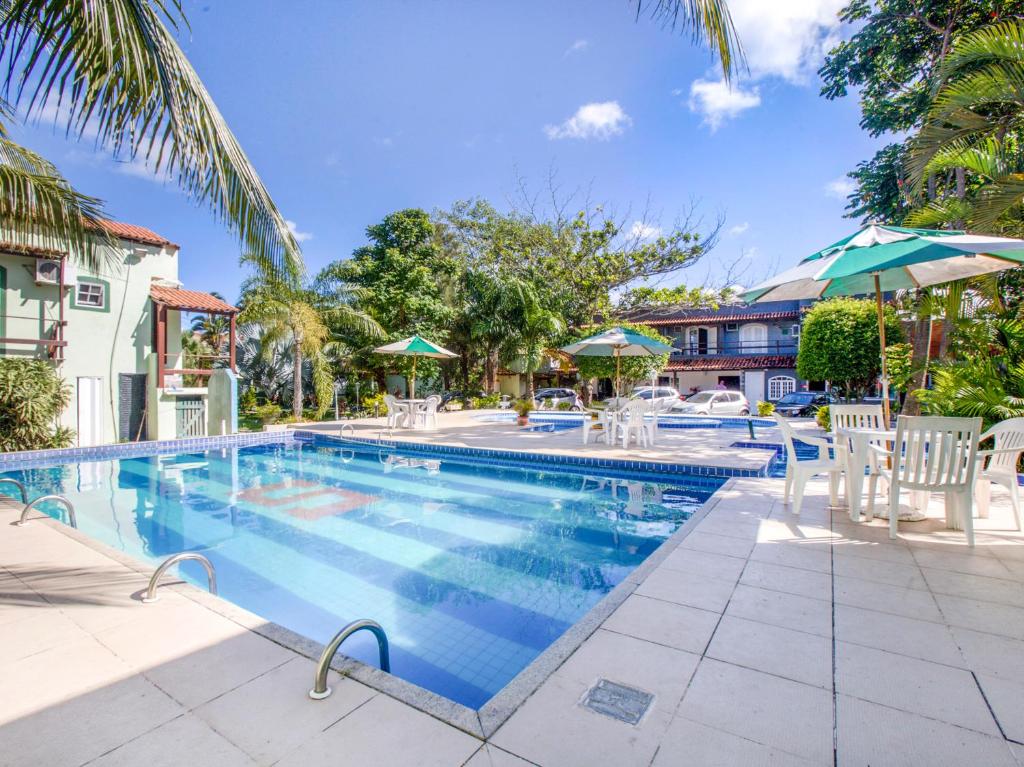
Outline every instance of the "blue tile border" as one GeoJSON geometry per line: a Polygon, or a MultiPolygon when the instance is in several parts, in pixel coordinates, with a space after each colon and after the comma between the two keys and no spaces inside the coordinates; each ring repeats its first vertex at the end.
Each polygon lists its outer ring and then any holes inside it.
{"type": "Polygon", "coordinates": [[[5,471],[26,468],[36,468],[85,460],[103,460],[113,458],[122,458],[212,449],[220,447],[232,447],[273,443],[285,443],[294,440],[294,432],[287,431],[241,433],[232,435],[156,441],[131,442],[100,446],[0,453],[0,471],[5,471]]]}

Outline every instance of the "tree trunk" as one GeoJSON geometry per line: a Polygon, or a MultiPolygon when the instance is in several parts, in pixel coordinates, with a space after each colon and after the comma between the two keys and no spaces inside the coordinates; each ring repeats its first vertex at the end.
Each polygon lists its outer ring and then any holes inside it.
{"type": "Polygon", "coordinates": [[[912,344],[912,368],[913,372],[901,410],[901,415],[914,416],[920,415],[920,404],[913,392],[924,387],[930,356],[931,334],[931,318],[919,318],[915,322],[913,331],[912,344]]]}
{"type": "Polygon", "coordinates": [[[526,372],[526,378],[527,398],[533,399],[535,394],[534,389],[534,373],[532,369],[528,369],[526,372]]]}
{"type": "Polygon", "coordinates": [[[492,394],[496,392],[495,355],[491,350],[488,350],[485,356],[484,363],[484,386],[486,394],[492,394]]]}
{"type": "Polygon", "coordinates": [[[464,392],[468,392],[469,388],[469,355],[467,350],[462,352],[459,362],[462,388],[464,392]]]}
{"type": "Polygon", "coordinates": [[[293,401],[292,405],[293,415],[297,420],[301,420],[303,399],[302,394],[302,365],[303,359],[300,345],[297,341],[294,345],[293,360],[293,401]]]}

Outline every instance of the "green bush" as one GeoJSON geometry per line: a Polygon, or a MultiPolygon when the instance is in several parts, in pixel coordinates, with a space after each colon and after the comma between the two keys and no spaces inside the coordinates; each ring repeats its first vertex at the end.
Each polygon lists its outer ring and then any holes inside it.
{"type": "Polygon", "coordinates": [[[246,413],[252,413],[258,405],[257,395],[255,389],[252,387],[246,387],[239,398],[239,407],[241,412],[246,413]]]}
{"type": "Polygon", "coordinates": [[[829,405],[822,405],[817,409],[815,416],[815,420],[819,427],[826,431],[831,431],[831,423],[829,405]]]}
{"type": "Polygon", "coordinates": [[[556,405],[556,410],[561,411],[568,411],[572,409],[572,404],[568,402],[561,402],[556,405]]]}
{"type": "Polygon", "coordinates": [[[758,401],[756,404],[757,414],[760,416],[771,416],[775,411],[775,404],[767,401],[758,401]]]}
{"type": "Polygon", "coordinates": [[[264,425],[277,423],[281,421],[284,415],[283,411],[279,405],[269,403],[265,405],[257,406],[253,412],[256,418],[264,425]]]}
{"type": "Polygon", "coordinates": [[[72,445],[74,434],[72,430],[57,425],[57,420],[70,401],[71,389],[58,375],[51,365],[41,360],[19,359],[0,359],[0,452],[60,448],[72,445]]]}
{"type": "Polygon", "coordinates": [[[365,396],[362,401],[363,408],[372,414],[375,413],[384,413],[386,410],[384,402],[384,393],[377,393],[379,394],[365,396]]]}
{"type": "Polygon", "coordinates": [[[501,399],[501,394],[489,394],[475,399],[475,407],[483,409],[493,409],[498,407],[501,399]]]}

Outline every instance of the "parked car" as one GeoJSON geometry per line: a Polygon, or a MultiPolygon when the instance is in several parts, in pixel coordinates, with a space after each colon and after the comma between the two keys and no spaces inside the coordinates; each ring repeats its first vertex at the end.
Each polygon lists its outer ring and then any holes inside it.
{"type": "Polygon", "coordinates": [[[681,401],[672,407],[671,412],[676,413],[704,415],[750,415],[750,405],[746,398],[741,392],[722,390],[707,390],[694,394],[684,401],[681,401]]]}
{"type": "Polygon", "coordinates": [[[471,398],[484,397],[483,391],[470,392],[466,392],[459,390],[448,390],[442,396],[442,400],[439,409],[443,411],[449,410],[449,404],[454,401],[462,403],[465,399],[471,398]]]}
{"type": "Polygon", "coordinates": [[[632,391],[629,397],[652,401],[657,406],[662,409],[681,401],[682,397],[677,389],[670,387],[637,386],[632,391]]]}
{"type": "Polygon", "coordinates": [[[568,403],[572,410],[578,411],[583,409],[583,403],[578,393],[574,390],[570,388],[547,388],[536,390],[534,399],[536,409],[556,409],[560,403],[568,403]]]}
{"type": "Polygon", "coordinates": [[[821,406],[828,405],[839,399],[829,392],[794,391],[786,394],[775,402],[775,412],[786,417],[813,417],[821,406]]]}

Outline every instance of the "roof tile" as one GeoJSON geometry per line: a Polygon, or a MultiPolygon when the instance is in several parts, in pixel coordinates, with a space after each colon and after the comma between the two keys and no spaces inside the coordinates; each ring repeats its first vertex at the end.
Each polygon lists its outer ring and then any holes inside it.
{"type": "Polygon", "coordinates": [[[665,371],[699,371],[785,368],[796,368],[796,355],[768,355],[739,357],[714,355],[689,359],[673,359],[669,363],[665,371]]]}
{"type": "Polygon", "coordinates": [[[187,311],[200,312],[209,312],[225,314],[236,314],[240,310],[212,294],[196,291],[166,287],[158,285],[150,285],[150,295],[153,300],[170,308],[187,311]]]}

